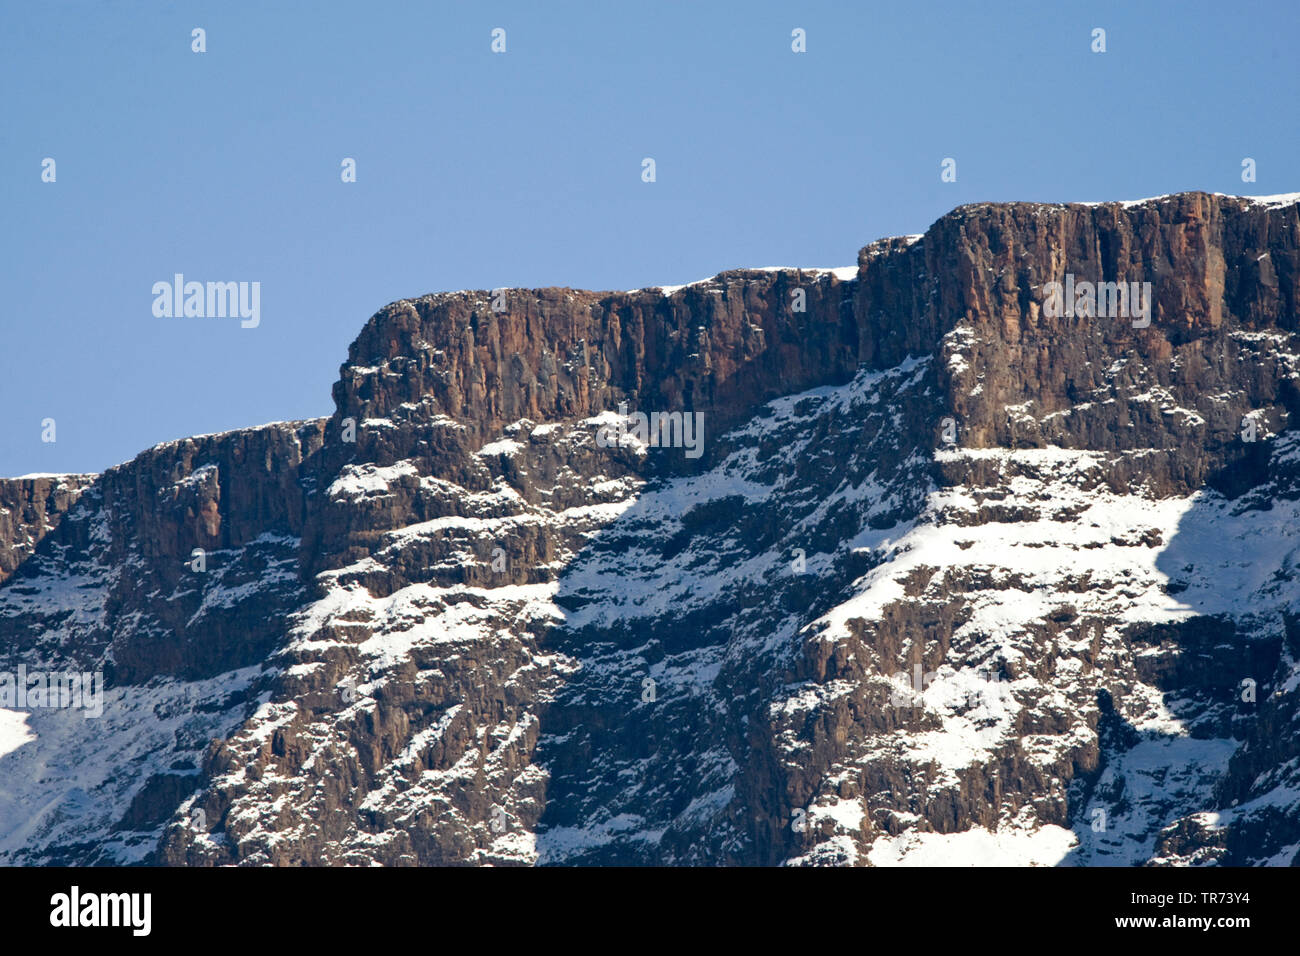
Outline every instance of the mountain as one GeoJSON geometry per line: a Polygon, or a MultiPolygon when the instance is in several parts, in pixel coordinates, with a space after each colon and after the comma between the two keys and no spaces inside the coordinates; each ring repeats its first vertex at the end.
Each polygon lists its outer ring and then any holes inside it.
{"type": "Polygon", "coordinates": [[[1190,192],[1132,203],[964,205],[918,235],[870,243],[850,269],[738,269],[687,286],[600,293],[559,288],[441,293],[386,305],[361,330],[335,383],[333,416],[167,442],[101,474],[0,480],[0,671],[103,673],[102,715],[71,707],[0,710],[0,861],[13,864],[740,864],[1285,865],[1300,862],[1300,448],[1300,194],[1252,199],[1190,192]]]}

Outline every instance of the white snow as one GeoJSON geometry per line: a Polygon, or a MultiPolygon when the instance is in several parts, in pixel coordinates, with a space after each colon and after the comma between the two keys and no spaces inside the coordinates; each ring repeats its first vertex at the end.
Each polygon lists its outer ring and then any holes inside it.
{"type": "Polygon", "coordinates": [[[330,498],[348,497],[354,498],[385,494],[397,479],[404,476],[418,476],[418,470],[411,461],[402,461],[390,466],[382,467],[367,463],[362,465],[350,464],[344,466],[339,475],[329,487],[327,494],[330,498]]]}
{"type": "Polygon", "coordinates": [[[36,736],[28,725],[28,714],[24,712],[0,709],[0,757],[7,755],[27,743],[36,740],[36,736]]]}
{"type": "Polygon", "coordinates": [[[942,867],[1015,866],[1054,866],[1061,862],[1078,840],[1074,833],[1060,826],[1047,825],[1037,828],[1010,828],[991,831],[983,827],[947,834],[910,830],[896,837],[882,836],[873,842],[867,858],[874,866],[942,867]]]}
{"type": "MultiPolygon", "coordinates": [[[[831,275],[841,281],[850,281],[856,279],[858,272],[858,265],[837,267],[808,267],[786,266],[744,267],[753,271],[776,272],[800,272],[815,275],[831,275]]],[[[718,274],[707,278],[681,284],[644,287],[646,288],[628,290],[629,295],[658,288],[666,298],[684,288],[715,283],[718,279],[718,274]]]]}
{"type": "MultiPolygon", "coordinates": [[[[1300,202],[1300,193],[1289,193],[1261,196],[1247,196],[1215,192],[1212,195],[1243,200],[1269,208],[1279,208],[1300,202]]],[[[1071,205],[1096,206],[1117,204],[1126,209],[1148,204],[1166,201],[1176,198],[1183,194],[1173,193],[1139,199],[1115,202],[1114,200],[1094,201],[1078,201],[1067,203],[1071,205]]]]}

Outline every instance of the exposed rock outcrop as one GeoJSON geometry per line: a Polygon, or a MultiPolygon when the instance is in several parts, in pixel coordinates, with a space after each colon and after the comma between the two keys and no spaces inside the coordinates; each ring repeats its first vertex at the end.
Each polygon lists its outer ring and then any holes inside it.
{"type": "Polygon", "coordinates": [[[33,551],[46,534],[55,529],[63,516],[77,500],[83,490],[94,481],[95,475],[50,475],[44,476],[0,480],[0,583],[9,576],[33,551]]]}
{"type": "Polygon", "coordinates": [[[606,294],[559,289],[443,293],[387,305],[364,326],[339,374],[332,417],[164,444],[101,476],[0,482],[0,628],[6,661],[106,668],[115,718],[78,727],[33,713],[37,741],[0,758],[19,770],[34,747],[54,761],[110,734],[131,776],[83,765],[41,783],[45,807],[74,790],[98,795],[24,825],[40,839],[0,843],[7,860],[143,860],[173,864],[870,863],[969,858],[1007,863],[1291,863],[1300,849],[1300,808],[1294,804],[1300,586],[1294,579],[1300,494],[1292,419],[1299,400],[1300,197],[1258,200],[1190,193],[1132,204],[984,204],[956,209],[919,237],[883,240],[861,250],[855,270],[734,270],[683,288],[606,294]],[[1151,283],[1150,315],[1051,315],[1047,287],[1066,280],[1151,283]],[[703,415],[700,457],[635,438],[597,442],[622,402],[633,412],[703,415]],[[127,731],[143,702],[169,717],[167,742],[127,731]]]}

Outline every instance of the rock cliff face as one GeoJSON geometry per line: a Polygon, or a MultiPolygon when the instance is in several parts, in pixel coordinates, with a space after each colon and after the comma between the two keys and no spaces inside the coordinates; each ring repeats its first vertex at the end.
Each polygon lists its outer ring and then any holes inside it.
{"type": "Polygon", "coordinates": [[[167,443],[101,475],[0,481],[0,649],[7,669],[104,671],[103,716],[47,708],[0,715],[0,855],[8,862],[144,862],[170,864],[540,864],[1294,863],[1300,850],[1300,581],[1300,450],[1291,426],[1299,398],[1300,196],[1256,200],[1193,193],[1128,204],[962,206],[919,236],[873,242],[847,270],[734,270],[686,287],[605,294],[559,289],[444,293],[386,306],[361,331],[334,387],[334,416],[167,443]],[[1151,283],[1149,315],[1059,313],[1048,289],[1078,283],[1151,283]],[[682,415],[702,421],[701,455],[687,455],[682,415]],[[677,416],[639,433],[625,412],[677,416]]]}
{"type": "Polygon", "coordinates": [[[63,516],[77,500],[81,493],[95,479],[94,475],[44,475],[15,479],[0,479],[0,582],[6,578],[31,555],[41,540],[56,527],[63,516]]]}

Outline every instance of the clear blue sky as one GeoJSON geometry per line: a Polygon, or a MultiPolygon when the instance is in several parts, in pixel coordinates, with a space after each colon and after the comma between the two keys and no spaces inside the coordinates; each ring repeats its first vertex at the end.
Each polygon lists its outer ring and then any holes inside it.
{"type": "Polygon", "coordinates": [[[853,264],[857,248],[880,236],[919,232],[956,204],[985,200],[1067,201],[1137,198],[1190,189],[1264,195],[1300,189],[1299,3],[1205,2],[1033,3],[817,3],[83,2],[4,3],[0,7],[0,291],[2,304],[0,474],[103,470],[162,440],[332,412],[330,388],[349,344],[370,314],[389,301],[445,289],[559,285],[613,290],[690,281],[736,266],[853,264]],[[190,279],[260,281],[261,326],[244,330],[236,319],[156,319],[151,286],[180,272],[190,279]],[[356,158],[358,182],[340,182],[342,158],[356,158]],[[940,182],[942,158],[957,159],[957,182],[940,182]],[[1241,182],[1241,158],[1257,160],[1257,183],[1241,182]],[[1107,53],[1090,52],[1092,28],[1106,29],[1107,53]],[[506,29],[506,54],[490,52],[492,28],[506,29]],[[807,53],[791,53],[791,29],[807,31],[807,53]],[[207,53],[191,53],[192,28],[206,29],[207,53]],[[641,160],[656,159],[657,183],[641,182],[641,160]],[[57,420],[57,442],[41,442],[43,418],[57,420]],[[57,182],[41,182],[43,158],[56,159],[57,182]]]}

